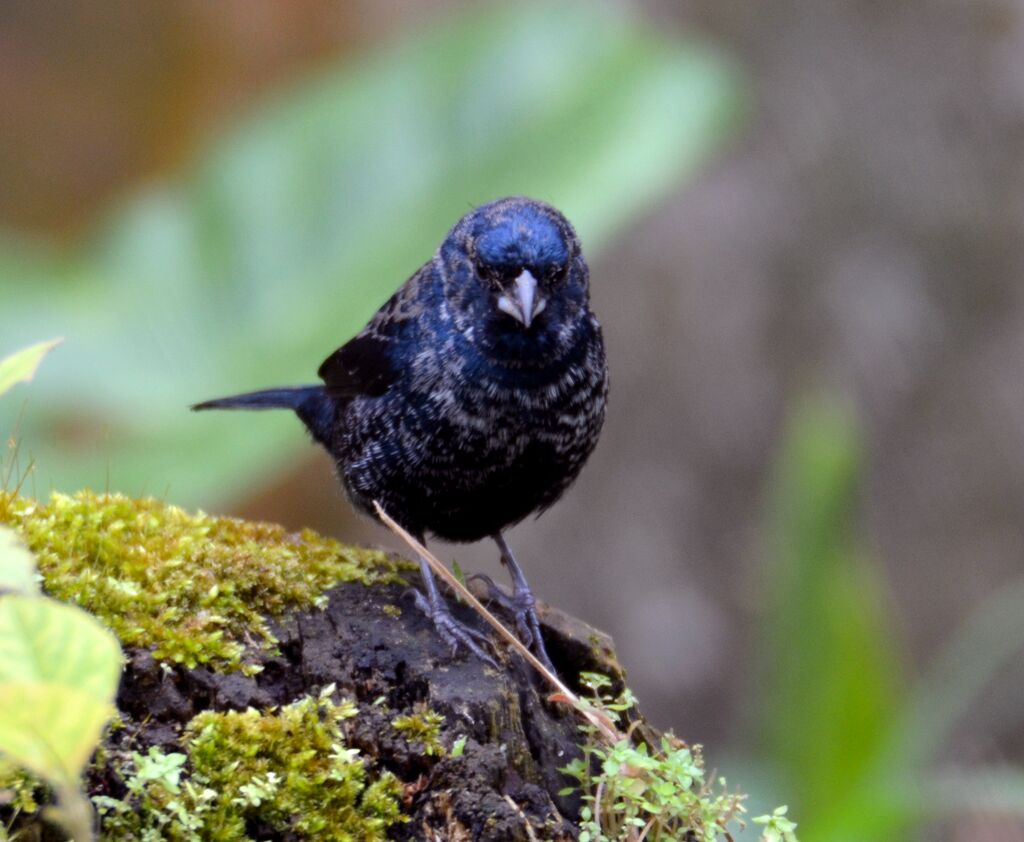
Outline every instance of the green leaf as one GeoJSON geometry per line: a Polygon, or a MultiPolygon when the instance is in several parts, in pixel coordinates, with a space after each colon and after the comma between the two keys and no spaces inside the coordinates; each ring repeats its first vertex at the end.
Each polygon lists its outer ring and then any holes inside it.
{"type": "MultiPolygon", "coordinates": [[[[74,341],[75,355],[65,355],[37,388],[22,424],[21,444],[35,458],[37,483],[67,490],[88,486],[136,493],[170,491],[181,504],[210,506],[251,489],[311,451],[294,418],[280,412],[245,418],[190,414],[188,404],[225,393],[313,379],[320,361],[357,331],[376,308],[433,253],[451,225],[472,206],[503,195],[530,194],[559,206],[576,225],[590,258],[704,162],[736,125],[740,102],[737,73],[714,49],[657,32],[611,3],[483,4],[344,67],[334,68],[285,92],[220,141],[180,181],[149,190],[118,210],[80,252],[64,256],[0,236],[0,298],[4,303],[4,334],[14,339],[59,330],[74,341]]],[[[621,282],[594,274],[592,283],[598,296],[621,282]]],[[[0,403],[0,430],[10,430],[15,410],[0,403]]]]}
{"type": "MultiPolygon", "coordinates": [[[[819,398],[802,401],[789,422],[778,467],[773,512],[777,558],[769,572],[772,582],[766,639],[772,650],[765,652],[767,695],[762,732],[768,736],[767,752],[784,772],[785,790],[793,797],[805,840],[832,838],[819,829],[834,822],[835,813],[859,795],[864,777],[887,738],[892,711],[902,691],[898,661],[885,620],[885,595],[877,566],[862,548],[856,521],[862,459],[856,427],[848,409],[839,402],[819,398]]],[[[879,840],[889,838],[877,828],[861,837],[879,840]]]]}
{"type": "Polygon", "coordinates": [[[863,838],[905,837],[907,827],[970,810],[1024,814],[1024,777],[1019,770],[981,769],[958,773],[945,773],[936,778],[930,767],[947,744],[952,729],[969,713],[976,698],[1024,648],[1024,580],[1002,588],[975,608],[958,626],[902,704],[894,712],[870,764],[865,768],[860,785],[845,801],[834,803],[820,824],[820,837],[831,842],[855,842],[863,838]]]}
{"type": "Polygon", "coordinates": [[[451,757],[456,758],[463,756],[467,738],[464,734],[456,739],[452,746],[451,753],[451,757]]]}
{"type": "Polygon", "coordinates": [[[6,527],[0,526],[0,595],[9,592],[13,592],[31,596],[40,594],[39,579],[34,558],[14,531],[6,527]]]}
{"type": "Polygon", "coordinates": [[[929,768],[981,691],[1024,647],[1024,581],[1003,588],[975,609],[952,634],[921,679],[909,687],[903,679],[885,617],[885,595],[878,569],[859,547],[855,518],[861,459],[851,414],[833,401],[804,401],[790,423],[780,463],[774,510],[779,556],[771,571],[773,607],[768,616],[768,705],[762,727],[770,740],[767,751],[785,777],[783,787],[796,798],[803,842],[906,839],[915,826],[954,812],[998,804],[1005,810],[1021,810],[1024,790],[1020,773],[979,772],[944,788],[958,794],[938,796],[942,784],[928,785],[934,776],[929,768]]]}
{"type": "Polygon", "coordinates": [[[77,788],[77,779],[97,743],[103,727],[114,711],[112,703],[120,675],[121,655],[117,640],[98,621],[79,609],[44,598],[11,595],[0,597],[0,754],[34,772],[58,788],[77,788]]]}
{"type": "Polygon", "coordinates": [[[0,710],[4,718],[0,725],[0,750],[8,758],[50,782],[67,784],[75,781],[97,745],[103,727],[114,713],[110,702],[101,702],[90,694],[61,684],[9,682],[0,684],[0,710]]]}
{"type": "Polygon", "coordinates": [[[60,337],[52,340],[37,343],[5,357],[0,360],[0,395],[2,395],[17,383],[30,381],[33,377],[44,356],[51,350],[63,341],[60,337]]]}

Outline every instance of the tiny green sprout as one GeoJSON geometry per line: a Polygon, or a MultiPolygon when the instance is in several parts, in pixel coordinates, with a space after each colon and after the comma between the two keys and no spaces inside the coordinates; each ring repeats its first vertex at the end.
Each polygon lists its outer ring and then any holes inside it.
{"type": "Polygon", "coordinates": [[[157,746],[151,746],[145,756],[132,751],[132,759],[136,772],[126,783],[130,791],[140,795],[150,783],[155,782],[161,785],[169,792],[175,794],[180,792],[179,785],[180,777],[187,758],[184,754],[176,753],[164,754],[157,746]]]}
{"type": "Polygon", "coordinates": [[[754,818],[753,823],[765,825],[762,835],[763,842],[798,842],[795,832],[797,824],[786,817],[788,806],[784,805],[775,809],[771,815],[764,815],[754,818]]]}
{"type": "MultiPolygon", "coordinates": [[[[455,577],[464,587],[468,587],[465,574],[457,560],[453,559],[451,563],[452,572],[455,577]]],[[[457,602],[462,603],[464,602],[463,597],[456,591],[455,596],[457,602]]]]}
{"type": "Polygon", "coordinates": [[[457,758],[463,755],[467,739],[466,735],[460,735],[454,742],[451,749],[450,756],[454,758],[457,758]]]}
{"type": "Polygon", "coordinates": [[[612,682],[609,677],[599,673],[583,671],[579,675],[579,679],[582,684],[596,695],[601,691],[611,687],[612,682]]]}
{"type": "Polygon", "coordinates": [[[239,787],[239,795],[232,799],[231,804],[243,807],[259,807],[265,802],[274,798],[280,788],[281,776],[271,771],[262,777],[258,775],[254,776],[248,784],[244,784],[239,787]]]}

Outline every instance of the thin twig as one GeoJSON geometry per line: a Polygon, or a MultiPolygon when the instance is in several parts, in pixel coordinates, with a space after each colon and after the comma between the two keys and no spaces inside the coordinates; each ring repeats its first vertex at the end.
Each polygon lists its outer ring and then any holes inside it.
{"type": "Polygon", "coordinates": [[[553,699],[567,702],[582,716],[595,726],[611,745],[623,738],[609,717],[593,709],[564,684],[558,677],[544,666],[522,642],[475,597],[458,578],[419,541],[387,514],[379,502],[373,501],[378,515],[385,524],[408,544],[410,548],[427,562],[433,571],[455,591],[512,647],[518,652],[556,689],[553,699]]]}
{"type": "Polygon", "coordinates": [[[518,814],[522,819],[530,842],[539,842],[527,817],[523,811],[513,799],[507,793],[504,797],[509,804],[518,814]]]}
{"type": "Polygon", "coordinates": [[[605,828],[602,826],[601,815],[601,802],[605,787],[605,781],[602,779],[599,781],[595,791],[593,814],[594,821],[598,824],[599,830],[603,836],[605,828]]]}

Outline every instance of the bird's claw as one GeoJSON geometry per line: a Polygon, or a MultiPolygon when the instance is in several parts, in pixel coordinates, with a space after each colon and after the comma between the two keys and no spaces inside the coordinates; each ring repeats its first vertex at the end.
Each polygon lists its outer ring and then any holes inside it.
{"type": "Polygon", "coordinates": [[[483,582],[487,590],[487,597],[489,601],[497,603],[514,618],[517,634],[521,642],[528,648],[532,648],[534,637],[530,622],[529,611],[535,610],[532,595],[528,595],[529,602],[528,606],[525,600],[520,601],[510,596],[494,582],[490,576],[481,573],[472,575],[469,580],[479,580],[483,582]]]}
{"type": "Polygon", "coordinates": [[[540,629],[539,619],[536,610],[534,596],[528,591],[519,591],[510,596],[485,574],[474,574],[469,580],[480,580],[486,585],[489,599],[498,604],[514,617],[517,634],[521,642],[533,651],[539,660],[553,673],[557,673],[546,651],[540,629]]]}
{"type": "Polygon", "coordinates": [[[451,614],[447,607],[442,604],[431,604],[430,600],[418,589],[412,589],[415,605],[430,618],[441,637],[450,647],[453,656],[457,654],[460,644],[481,660],[496,669],[500,668],[496,661],[480,647],[479,643],[489,643],[490,639],[487,635],[456,620],[451,614]]]}
{"type": "Polygon", "coordinates": [[[516,609],[516,605],[514,601],[501,587],[497,585],[489,575],[481,573],[477,573],[468,577],[466,580],[470,582],[479,580],[484,583],[487,591],[487,599],[498,604],[508,612],[514,613],[516,609]]]}

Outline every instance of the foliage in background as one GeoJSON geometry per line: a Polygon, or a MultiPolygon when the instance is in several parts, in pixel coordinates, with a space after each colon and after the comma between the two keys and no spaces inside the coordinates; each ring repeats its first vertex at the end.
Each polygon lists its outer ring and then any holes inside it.
{"type": "Polygon", "coordinates": [[[801,817],[801,836],[805,842],[902,841],[925,823],[950,813],[987,808],[1024,815],[1024,771],[1012,770],[936,773],[932,768],[938,752],[977,695],[1009,659],[1024,648],[1024,583],[989,600],[953,636],[925,677],[914,684],[902,670],[887,618],[890,608],[879,566],[865,551],[855,526],[862,481],[862,454],[853,413],[843,404],[818,398],[797,405],[783,443],[774,495],[773,524],[777,557],[771,569],[763,688],[758,732],[766,737],[764,751],[801,817]]]}
{"type": "Polygon", "coordinates": [[[861,477],[861,449],[853,422],[843,406],[809,402],[799,407],[784,439],[774,498],[776,564],[772,572],[773,622],[769,665],[771,683],[762,725],[768,742],[766,754],[787,770],[815,770],[813,774],[800,773],[793,796],[801,811],[805,840],[813,837],[815,810],[834,801],[837,792],[846,791],[860,777],[883,737],[879,725],[895,703],[898,695],[898,664],[885,623],[885,594],[873,560],[864,553],[854,531],[861,477]]]}
{"type": "MultiPolygon", "coordinates": [[[[574,221],[591,255],[614,233],[670,190],[720,143],[738,114],[738,89],[732,68],[706,47],[671,39],[642,26],[613,4],[596,3],[534,4],[488,4],[283,93],[220,143],[177,183],[149,189],[118,210],[79,252],[65,256],[11,237],[0,237],[0,284],[5,340],[15,342],[59,330],[72,348],[33,393],[25,414],[23,447],[39,467],[34,481],[45,489],[111,488],[135,494],[170,492],[182,505],[209,504],[266,480],[305,444],[288,417],[266,417],[239,437],[231,420],[193,417],[185,408],[197,400],[230,391],[312,379],[321,359],[356,331],[379,304],[432,253],[448,228],[472,206],[505,194],[529,194],[554,203],[574,221]]],[[[0,430],[10,430],[11,406],[0,417],[0,430]]]]}

